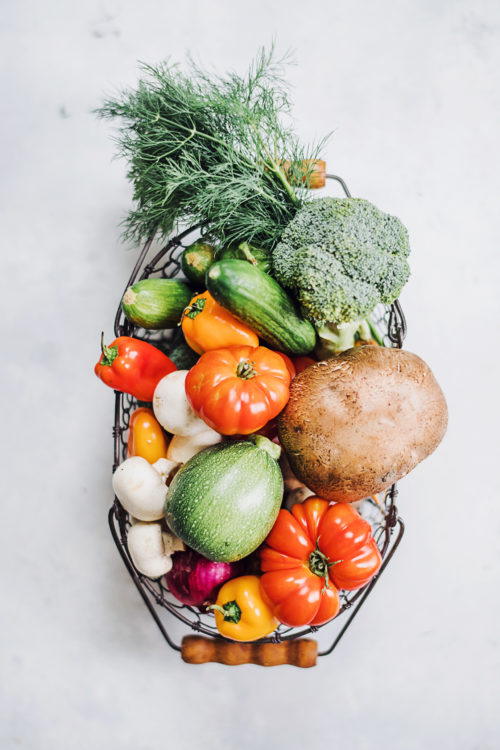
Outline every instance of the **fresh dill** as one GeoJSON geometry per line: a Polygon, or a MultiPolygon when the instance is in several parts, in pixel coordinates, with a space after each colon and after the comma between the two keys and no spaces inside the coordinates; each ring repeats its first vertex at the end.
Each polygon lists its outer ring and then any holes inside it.
{"type": "Polygon", "coordinates": [[[183,74],[177,66],[166,63],[157,66],[141,65],[144,75],[136,89],[120,92],[116,97],[107,99],[97,112],[100,117],[121,120],[117,138],[119,154],[129,161],[128,177],[133,184],[135,206],[124,221],[125,237],[138,240],[157,232],[165,236],[181,221],[202,226],[204,233],[221,242],[248,241],[269,249],[275,245],[285,227],[308,198],[308,172],[304,176],[302,160],[317,158],[323,143],[306,148],[301,145],[291,126],[284,123],[290,113],[288,88],[283,76],[287,58],[277,61],[272,50],[260,50],[245,77],[234,74],[219,76],[207,74],[190,60],[190,75],[183,74]]]}

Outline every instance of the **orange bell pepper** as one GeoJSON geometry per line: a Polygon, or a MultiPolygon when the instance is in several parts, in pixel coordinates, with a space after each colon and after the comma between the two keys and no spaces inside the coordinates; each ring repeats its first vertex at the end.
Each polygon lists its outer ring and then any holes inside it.
{"type": "Polygon", "coordinates": [[[165,458],[167,452],[168,442],[161,426],[156,419],[152,410],[148,408],[142,407],[135,410],[130,417],[129,432],[127,447],[127,453],[128,457],[135,456],[139,456],[146,459],[149,463],[154,463],[161,458],[165,458]]]}
{"type": "Polygon", "coordinates": [[[182,319],[182,329],[187,343],[193,350],[199,354],[215,349],[224,348],[232,346],[244,346],[257,347],[259,342],[257,334],[215,301],[208,291],[193,297],[189,305],[184,311],[182,319]]]}
{"type": "Polygon", "coordinates": [[[260,590],[260,580],[258,576],[252,575],[247,575],[229,580],[221,587],[215,604],[209,605],[208,609],[214,610],[216,625],[221,635],[232,640],[243,641],[252,641],[265,637],[275,630],[279,622],[274,616],[267,600],[260,590]]]}

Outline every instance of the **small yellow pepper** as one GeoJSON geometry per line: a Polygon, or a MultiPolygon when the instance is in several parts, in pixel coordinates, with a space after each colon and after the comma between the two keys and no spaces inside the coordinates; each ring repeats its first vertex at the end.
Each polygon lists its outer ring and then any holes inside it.
{"type": "Polygon", "coordinates": [[[158,459],[166,457],[168,444],[167,439],[160,425],[156,419],[152,410],[148,408],[142,407],[135,410],[130,417],[129,432],[127,447],[127,453],[128,457],[135,456],[139,456],[154,464],[158,459]]]}
{"type": "Polygon", "coordinates": [[[252,641],[265,637],[275,630],[279,622],[273,615],[270,607],[264,598],[260,590],[260,580],[258,576],[252,575],[247,575],[229,580],[221,587],[215,604],[208,607],[214,610],[216,625],[221,635],[227,638],[238,641],[252,641]]]}
{"type": "Polygon", "coordinates": [[[201,294],[194,296],[182,316],[182,329],[187,343],[196,353],[201,354],[210,350],[235,346],[249,346],[253,348],[257,347],[259,343],[258,335],[215,301],[208,291],[201,294]]]}

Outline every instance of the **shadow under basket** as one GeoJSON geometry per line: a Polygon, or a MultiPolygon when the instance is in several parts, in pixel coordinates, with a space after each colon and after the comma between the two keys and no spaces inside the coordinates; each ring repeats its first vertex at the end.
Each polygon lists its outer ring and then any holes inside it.
{"type": "MultiPolygon", "coordinates": [[[[168,645],[180,653],[185,662],[196,664],[216,661],[230,666],[250,663],[265,666],[288,664],[300,667],[311,667],[317,663],[317,657],[331,654],[388,565],[404,533],[404,524],[398,513],[396,505],[397,488],[394,484],[377,503],[372,498],[362,501],[357,510],[371,525],[374,537],[382,557],[382,565],[377,575],[363,588],[353,592],[341,591],[341,610],[333,620],[320,627],[292,628],[282,625],[269,637],[249,643],[240,643],[222,638],[216,629],[214,615],[183,604],[170,594],[162,578],[153,580],[139,573],[133,565],[126,543],[127,530],[130,525],[128,514],[116,498],[109,512],[109,526],[119,553],[137,589],[168,645]],[[193,630],[193,634],[185,635],[186,629],[193,630]]],[[[167,242],[155,255],[152,251],[153,236],[146,242],[126,286],[148,277],[165,278],[182,277],[179,260],[183,250],[198,238],[198,228],[189,228],[167,242]]],[[[390,306],[379,305],[371,315],[372,323],[384,345],[401,348],[406,332],[406,324],[400,304],[396,301],[390,306]]],[[[130,415],[139,404],[132,396],[115,391],[115,409],[113,433],[114,445],[114,470],[127,456],[127,444],[130,415]]],[[[119,303],[115,321],[115,336],[134,336],[168,348],[171,331],[152,331],[138,328],[125,319],[119,303]]],[[[334,175],[326,177],[339,182],[348,198],[349,193],[342,179],[334,175]]]]}

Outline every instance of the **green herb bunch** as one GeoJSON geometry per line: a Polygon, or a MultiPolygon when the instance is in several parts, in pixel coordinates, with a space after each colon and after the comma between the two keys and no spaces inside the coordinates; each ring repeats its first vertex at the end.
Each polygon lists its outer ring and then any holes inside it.
{"type": "Polygon", "coordinates": [[[289,122],[289,94],[283,75],[286,59],[277,62],[272,49],[260,51],[244,78],[232,73],[224,77],[208,74],[190,61],[190,75],[185,75],[177,66],[166,63],[157,66],[141,65],[145,75],[135,90],[122,92],[116,97],[107,99],[97,113],[101,117],[121,120],[118,137],[119,151],[129,162],[128,178],[133,182],[135,207],[123,222],[127,239],[142,239],[156,232],[166,236],[179,222],[200,225],[204,233],[221,242],[252,242],[266,248],[273,248],[285,227],[308,198],[307,187],[310,176],[301,164],[302,160],[316,158],[323,143],[305,149],[299,142],[289,122]]]}

